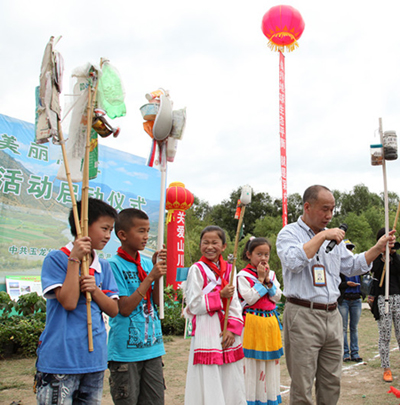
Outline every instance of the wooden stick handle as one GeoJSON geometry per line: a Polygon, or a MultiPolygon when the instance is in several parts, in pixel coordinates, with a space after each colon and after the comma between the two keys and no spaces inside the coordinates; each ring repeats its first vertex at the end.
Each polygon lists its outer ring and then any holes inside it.
{"type": "Polygon", "coordinates": [[[82,187],[81,206],[81,212],[82,228],[83,236],[88,236],[88,198],[89,176],[89,169],[90,147],[90,141],[92,122],[92,90],[89,84],[88,91],[87,118],[86,138],[83,171],[82,187]]]}
{"type": "MultiPolygon", "coordinates": [[[[396,214],[394,222],[393,229],[396,229],[399,216],[400,210],[400,201],[399,203],[396,214]]],[[[385,275],[386,269],[386,262],[385,262],[380,282],[379,287],[382,287],[385,275]]]]}
{"type": "MultiPolygon", "coordinates": [[[[66,151],[65,142],[63,135],[61,123],[62,122],[58,121],[58,128],[59,138],[61,146],[65,170],[70,193],[70,196],[72,204],[72,208],[77,236],[78,238],[82,237],[82,231],[79,218],[76,200],[73,187],[68,159],[66,151]]],[[[91,295],[88,291],[86,294],[87,312],[88,339],[89,351],[93,351],[93,341],[92,328],[91,305],[91,295]]]]}
{"type": "MultiPolygon", "coordinates": [[[[399,216],[400,210],[400,201],[399,203],[396,214],[394,222],[393,229],[396,229],[399,216]]],[[[385,275],[386,269],[386,263],[385,261],[384,267],[382,273],[380,282],[379,287],[382,287],[385,275]]]]}
{"type": "Polygon", "coordinates": [[[382,287],[385,276],[386,267],[386,263],[385,261],[382,273],[381,278],[379,285],[379,287],[382,287]]]}
{"type": "Polygon", "coordinates": [[[94,348],[93,343],[92,321],[91,308],[91,303],[92,299],[91,295],[88,291],[86,294],[87,318],[87,322],[88,338],[88,348],[89,352],[93,352],[94,348]]]}
{"type": "MultiPolygon", "coordinates": [[[[240,232],[242,225],[246,206],[245,207],[245,204],[241,210],[236,233],[234,249],[234,255],[231,272],[229,285],[232,286],[234,278],[236,261],[237,259],[237,255],[239,239],[240,232]]],[[[231,299],[228,299],[225,311],[224,325],[223,332],[223,340],[225,339],[227,330],[228,318],[229,311],[231,299]]]]}
{"type": "Polygon", "coordinates": [[[58,131],[62,152],[65,171],[69,188],[72,205],[74,220],[78,238],[81,237],[81,229],[75,196],[73,186],[68,159],[65,145],[65,141],[63,136],[62,127],[60,120],[58,120],[58,131]]]}
{"type": "MultiPolygon", "coordinates": [[[[81,210],[82,232],[82,236],[88,236],[88,197],[89,175],[89,167],[90,145],[91,122],[92,98],[92,90],[89,84],[88,91],[87,118],[86,138],[85,149],[83,172],[82,186],[81,201],[81,210]]],[[[89,254],[83,257],[81,270],[83,275],[89,275],[89,254]]],[[[89,294],[86,294],[87,299],[89,294]]]]}
{"type": "Polygon", "coordinates": [[[400,210],[400,200],[399,203],[396,214],[394,222],[393,229],[396,229],[399,216],[400,210]]]}
{"type": "MultiPolygon", "coordinates": [[[[89,84],[88,91],[87,122],[87,127],[85,153],[82,186],[81,211],[82,227],[83,228],[82,233],[83,236],[88,236],[88,209],[89,187],[89,169],[90,147],[90,140],[92,124],[94,101],[98,82],[96,82],[96,86],[94,91],[89,84]]],[[[88,340],[88,348],[90,353],[94,350],[93,343],[92,325],[91,306],[92,298],[90,292],[86,292],[87,318],[88,340]]],[[[90,256],[85,254],[82,261],[82,265],[81,269],[82,275],[89,275],[89,264],[90,256]]]]}

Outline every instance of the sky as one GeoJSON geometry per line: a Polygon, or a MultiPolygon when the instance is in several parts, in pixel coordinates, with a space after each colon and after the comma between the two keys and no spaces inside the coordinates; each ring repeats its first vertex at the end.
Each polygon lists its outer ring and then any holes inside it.
{"type": "MultiPolygon", "coordinates": [[[[1,3],[0,46],[1,57],[0,72],[0,113],[30,122],[34,121],[35,105],[34,90],[38,83],[43,52],[50,36],[63,36],[56,48],[65,60],[64,93],[68,93],[72,70],[89,62],[99,64],[101,57],[106,57],[119,71],[125,88],[127,116],[109,122],[122,130],[118,138],[101,140],[102,144],[147,158],[152,141],[143,129],[140,107],[147,102],[145,94],[161,87],[169,90],[175,109],[187,107],[187,122],[184,138],[179,142],[175,162],[168,164],[167,184],[180,180],[196,197],[217,205],[239,187],[248,184],[257,192],[267,192],[272,198],[281,198],[279,123],[278,53],[271,51],[261,29],[262,16],[273,6],[284,4],[294,6],[305,20],[305,29],[296,50],[285,54],[286,76],[286,118],[288,181],[288,193],[303,193],[308,186],[318,183],[343,192],[350,192],[355,185],[363,183],[373,192],[380,193],[384,190],[382,167],[371,165],[370,144],[379,143],[379,117],[385,130],[400,131],[400,41],[398,33],[400,4],[394,0],[377,2],[356,0],[350,1],[321,2],[316,0],[276,2],[256,0],[247,1],[205,0],[198,2],[176,0],[143,2],[132,0],[96,1],[20,0],[1,3]]],[[[387,189],[400,195],[400,162],[386,161],[387,189]]]]}

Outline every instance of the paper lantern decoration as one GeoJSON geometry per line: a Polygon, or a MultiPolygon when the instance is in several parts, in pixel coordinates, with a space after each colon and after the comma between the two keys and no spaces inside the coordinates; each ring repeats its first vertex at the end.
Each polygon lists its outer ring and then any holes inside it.
{"type": "Polygon", "coordinates": [[[264,16],[262,22],[262,30],[264,34],[269,40],[268,46],[275,51],[284,51],[285,47],[289,52],[294,50],[298,45],[297,41],[301,36],[304,30],[305,24],[301,14],[293,7],[285,5],[272,7],[264,16]]]}
{"type": "Polygon", "coordinates": [[[180,182],[171,183],[166,192],[166,208],[168,211],[173,210],[180,210],[185,211],[191,207],[194,201],[194,196],[190,191],[186,189],[184,184],[180,182]]]}
{"type": "Polygon", "coordinates": [[[168,210],[167,223],[167,285],[172,285],[176,290],[179,284],[176,280],[177,267],[181,268],[184,267],[184,249],[185,227],[185,211],[191,207],[194,201],[194,197],[192,193],[186,189],[183,183],[179,182],[175,182],[170,184],[166,192],[166,209],[168,210]]]}

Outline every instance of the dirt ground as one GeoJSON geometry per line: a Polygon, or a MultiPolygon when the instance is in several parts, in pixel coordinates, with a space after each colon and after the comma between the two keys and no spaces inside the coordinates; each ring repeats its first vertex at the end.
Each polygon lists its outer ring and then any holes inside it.
{"type": "MultiPolygon", "coordinates": [[[[400,390],[400,356],[393,332],[392,338],[391,367],[394,379],[392,384],[385,383],[382,379],[382,373],[377,345],[378,339],[377,325],[371,313],[367,310],[363,310],[359,326],[359,334],[360,356],[364,358],[364,363],[357,364],[353,363],[343,363],[343,370],[341,396],[339,401],[339,405],[400,405],[400,399],[391,394],[387,393],[391,385],[400,390]]],[[[0,404],[8,405],[13,404],[30,405],[36,404],[35,397],[32,391],[33,376],[35,371],[35,359],[28,359],[0,360],[0,404]]],[[[165,405],[179,405],[184,403],[184,395],[186,371],[190,340],[182,337],[174,337],[171,339],[167,338],[165,345],[167,353],[164,357],[165,367],[164,371],[167,387],[165,405]]],[[[281,386],[282,404],[288,404],[290,381],[283,356],[281,363],[281,386]]],[[[103,405],[109,405],[113,403],[109,392],[108,373],[106,371],[103,399],[103,405]]]]}

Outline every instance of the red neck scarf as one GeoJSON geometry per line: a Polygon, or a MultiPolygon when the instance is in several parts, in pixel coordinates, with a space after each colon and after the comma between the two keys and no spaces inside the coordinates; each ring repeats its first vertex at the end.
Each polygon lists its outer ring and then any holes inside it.
{"type": "MultiPolygon", "coordinates": [[[[209,268],[213,270],[216,275],[220,277],[221,281],[221,291],[227,284],[228,286],[228,282],[224,277],[226,271],[227,265],[226,261],[223,258],[221,254],[218,259],[219,267],[214,263],[205,257],[203,255],[199,260],[206,264],[209,268]]],[[[227,300],[226,298],[222,298],[223,302],[223,307],[226,308],[227,300]]]]}
{"type": "MultiPolygon", "coordinates": [[[[140,254],[141,253],[137,252],[136,260],[119,246],[117,253],[120,257],[129,262],[133,263],[137,266],[138,274],[139,278],[142,283],[147,276],[147,274],[141,266],[140,254]]],[[[145,294],[146,296],[145,300],[147,301],[147,307],[150,313],[151,307],[151,299],[152,287],[150,286],[145,294]]]]}

